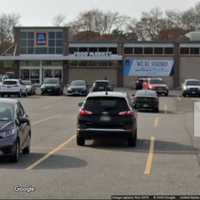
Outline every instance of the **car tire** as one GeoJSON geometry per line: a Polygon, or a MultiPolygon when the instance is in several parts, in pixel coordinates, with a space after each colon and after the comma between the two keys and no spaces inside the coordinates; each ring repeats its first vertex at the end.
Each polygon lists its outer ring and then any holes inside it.
{"type": "Polygon", "coordinates": [[[132,147],[136,147],[137,139],[137,129],[135,135],[135,136],[128,139],[128,146],[132,147]]]}
{"type": "Polygon", "coordinates": [[[26,155],[30,154],[31,150],[31,138],[29,134],[29,142],[28,146],[23,149],[22,152],[25,156],[26,155]]]}
{"type": "Polygon", "coordinates": [[[18,139],[15,144],[15,150],[14,154],[10,157],[10,161],[15,163],[19,161],[20,151],[20,144],[18,139]]]}
{"type": "Polygon", "coordinates": [[[18,94],[18,97],[21,98],[22,97],[22,93],[21,90],[18,94]]]}
{"type": "Polygon", "coordinates": [[[181,95],[184,97],[186,97],[186,94],[184,93],[181,95]]]}
{"type": "Polygon", "coordinates": [[[4,96],[4,94],[1,94],[2,99],[4,96]]]}
{"type": "Polygon", "coordinates": [[[159,113],[159,108],[156,108],[155,111],[155,113],[159,113]]]}
{"type": "Polygon", "coordinates": [[[78,146],[84,146],[85,144],[85,139],[83,137],[77,136],[76,141],[78,146]]]}

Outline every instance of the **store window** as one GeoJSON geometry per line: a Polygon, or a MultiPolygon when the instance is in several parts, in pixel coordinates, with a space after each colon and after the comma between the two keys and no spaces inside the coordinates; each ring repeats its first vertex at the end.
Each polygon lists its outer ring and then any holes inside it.
{"type": "Polygon", "coordinates": [[[163,54],[163,48],[159,48],[158,47],[154,48],[154,54],[163,54]]]}
{"type": "Polygon", "coordinates": [[[127,47],[124,49],[124,53],[127,54],[133,54],[133,48],[127,47]]]}
{"type": "Polygon", "coordinates": [[[107,52],[108,50],[108,48],[99,48],[99,52],[107,52]]]}
{"type": "Polygon", "coordinates": [[[190,48],[190,54],[197,55],[199,55],[199,48],[190,48]]]}
{"type": "Polygon", "coordinates": [[[144,48],[144,54],[153,54],[153,48],[147,47],[148,48],[144,48]]]}
{"type": "Polygon", "coordinates": [[[184,54],[182,55],[186,54],[184,55],[189,54],[189,48],[186,48],[184,47],[180,49],[180,54],[184,54]]]}
{"type": "Polygon", "coordinates": [[[117,54],[117,48],[109,48],[109,52],[112,52],[112,54],[117,54]]]}
{"type": "Polygon", "coordinates": [[[174,48],[168,47],[164,49],[164,53],[167,54],[174,54],[174,48]]]}
{"type": "Polygon", "coordinates": [[[134,49],[134,53],[137,54],[143,54],[143,48],[141,47],[137,47],[134,49]]]}

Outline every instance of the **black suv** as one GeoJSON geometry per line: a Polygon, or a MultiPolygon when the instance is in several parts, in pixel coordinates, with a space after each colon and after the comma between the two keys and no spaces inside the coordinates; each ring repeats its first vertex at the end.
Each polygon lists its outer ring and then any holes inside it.
{"type": "Polygon", "coordinates": [[[159,99],[157,93],[155,91],[147,90],[138,90],[134,96],[133,98],[134,108],[139,111],[150,111],[159,112],[159,99]]]}
{"type": "Polygon", "coordinates": [[[63,94],[63,86],[60,81],[59,78],[46,78],[45,80],[44,78],[43,84],[41,86],[41,93],[42,95],[46,94],[50,94],[61,95],[63,94]]]}
{"type": "Polygon", "coordinates": [[[93,83],[91,91],[92,92],[107,91],[113,91],[113,87],[112,86],[108,80],[97,80],[93,83]]]}
{"type": "Polygon", "coordinates": [[[80,103],[81,108],[78,116],[77,131],[77,144],[83,146],[86,139],[105,138],[123,138],[129,141],[128,142],[129,146],[136,146],[137,136],[137,118],[136,114],[133,109],[131,101],[127,93],[115,92],[96,92],[94,93],[90,93],[87,97],[83,103],[80,103]]]}
{"type": "Polygon", "coordinates": [[[19,156],[21,152],[24,154],[29,154],[30,152],[31,136],[31,127],[29,119],[22,105],[18,100],[10,99],[0,99],[0,153],[4,156],[9,156],[11,161],[13,162],[17,162],[19,160],[19,156]]]}

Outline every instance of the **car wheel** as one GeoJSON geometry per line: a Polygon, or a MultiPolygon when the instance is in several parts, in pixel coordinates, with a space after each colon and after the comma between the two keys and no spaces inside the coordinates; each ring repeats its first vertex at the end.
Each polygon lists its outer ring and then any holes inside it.
{"type": "Polygon", "coordinates": [[[18,94],[18,97],[21,98],[22,97],[22,93],[21,90],[18,94]]]}
{"type": "Polygon", "coordinates": [[[18,140],[17,141],[14,148],[15,148],[14,153],[10,158],[10,161],[13,162],[18,162],[19,161],[20,149],[20,144],[18,140]]]}
{"type": "Polygon", "coordinates": [[[133,147],[135,147],[137,142],[137,129],[135,135],[135,136],[128,139],[128,146],[133,147]]]}
{"type": "Polygon", "coordinates": [[[28,146],[23,149],[22,152],[22,153],[26,155],[29,154],[30,154],[31,144],[31,137],[29,133],[29,139],[28,146]]]}
{"type": "Polygon", "coordinates": [[[186,97],[186,94],[184,93],[181,95],[184,97],[186,97]]]}
{"type": "Polygon", "coordinates": [[[85,139],[83,137],[77,136],[76,141],[78,146],[84,146],[85,144],[85,139]]]}
{"type": "Polygon", "coordinates": [[[4,94],[1,94],[2,99],[4,96],[4,94]]]}

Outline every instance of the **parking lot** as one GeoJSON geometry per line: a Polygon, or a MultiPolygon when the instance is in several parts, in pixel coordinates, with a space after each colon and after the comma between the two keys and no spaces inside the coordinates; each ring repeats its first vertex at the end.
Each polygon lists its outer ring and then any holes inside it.
{"type": "Polygon", "coordinates": [[[79,108],[78,103],[84,98],[80,97],[54,96],[40,96],[38,95],[20,99],[31,119],[32,127],[32,146],[31,154],[26,156],[21,157],[19,163],[13,164],[2,158],[0,162],[0,179],[2,182],[0,190],[0,198],[68,198],[72,199],[81,198],[109,198],[113,195],[144,194],[199,194],[200,176],[200,139],[193,137],[193,102],[198,101],[198,98],[185,98],[179,97],[179,92],[173,91],[169,97],[160,97],[160,113],[138,113],[138,140],[136,148],[128,147],[125,141],[88,141],[85,147],[76,146],[75,136],[76,130],[76,119],[79,108]],[[28,193],[20,191],[16,192],[14,187],[24,185],[33,188],[34,191],[28,193]]]}

